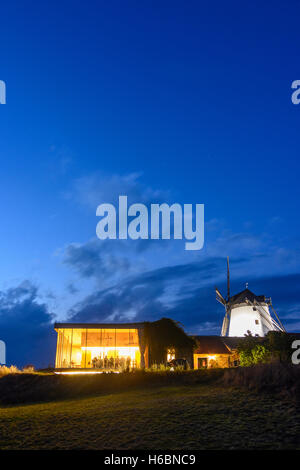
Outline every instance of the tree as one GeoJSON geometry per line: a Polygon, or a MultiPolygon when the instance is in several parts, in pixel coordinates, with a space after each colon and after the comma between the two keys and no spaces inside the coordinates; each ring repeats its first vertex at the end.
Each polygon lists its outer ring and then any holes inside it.
{"type": "Polygon", "coordinates": [[[269,362],[270,360],[270,350],[265,345],[261,344],[257,344],[252,350],[253,364],[264,363],[269,362]]]}
{"type": "Polygon", "coordinates": [[[244,367],[248,367],[260,363],[264,363],[270,361],[271,352],[269,347],[268,342],[265,338],[261,338],[257,336],[253,336],[251,332],[247,330],[247,333],[244,338],[240,342],[238,346],[238,351],[240,359],[240,365],[244,367]]]}
{"type": "Polygon", "coordinates": [[[150,359],[151,363],[160,364],[166,362],[167,350],[172,348],[182,351],[184,350],[191,351],[195,345],[194,339],[187,335],[179,323],[167,318],[163,318],[154,322],[147,322],[145,326],[145,340],[150,352],[150,359]]]}
{"type": "Polygon", "coordinates": [[[268,347],[271,353],[273,359],[278,360],[281,362],[286,362],[290,360],[292,352],[291,344],[295,338],[291,335],[284,332],[270,331],[266,336],[268,347]]]}
{"type": "Polygon", "coordinates": [[[252,336],[251,332],[248,333],[243,340],[239,343],[238,348],[241,366],[249,366],[260,363],[266,363],[272,360],[283,362],[290,361],[292,350],[291,345],[294,339],[295,339],[293,335],[283,332],[271,331],[263,338],[257,338],[252,336]]]}

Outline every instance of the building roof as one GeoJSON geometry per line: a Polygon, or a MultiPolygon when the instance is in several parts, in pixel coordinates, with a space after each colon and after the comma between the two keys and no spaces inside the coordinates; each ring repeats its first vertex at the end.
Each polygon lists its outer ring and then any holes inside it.
{"type": "MultiPolygon", "coordinates": [[[[247,337],[231,337],[226,336],[222,337],[222,340],[227,347],[231,350],[233,350],[237,349],[238,345],[247,340],[249,338],[247,337]]],[[[259,343],[265,340],[265,337],[263,337],[253,336],[252,339],[253,339],[259,343]]]]}
{"type": "Polygon", "coordinates": [[[146,325],[145,324],[144,322],[137,322],[133,323],[55,323],[54,325],[54,329],[74,329],[78,328],[87,329],[137,329],[142,328],[146,325]]]}
{"type": "Polygon", "coordinates": [[[195,354],[225,354],[227,355],[232,354],[231,350],[228,348],[223,340],[223,337],[217,336],[193,336],[196,341],[197,345],[194,351],[195,354]]]}
{"type": "MultiPolygon", "coordinates": [[[[195,354],[232,354],[234,350],[236,350],[239,344],[247,340],[247,337],[208,336],[192,336],[196,341],[197,345],[194,351],[195,354]]],[[[253,337],[254,341],[261,342],[266,338],[262,337],[253,337]]]]}
{"type": "Polygon", "coordinates": [[[256,295],[248,289],[246,289],[231,297],[230,298],[230,303],[231,307],[233,305],[245,303],[247,299],[252,302],[256,301],[260,303],[266,303],[266,298],[263,294],[258,296],[256,295]]]}

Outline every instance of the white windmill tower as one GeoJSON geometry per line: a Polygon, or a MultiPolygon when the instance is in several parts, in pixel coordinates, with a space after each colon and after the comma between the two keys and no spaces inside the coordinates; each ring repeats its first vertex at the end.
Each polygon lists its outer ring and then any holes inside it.
{"type": "Polygon", "coordinates": [[[270,331],[279,331],[286,332],[279,318],[272,305],[271,298],[267,298],[263,295],[256,295],[248,289],[248,284],[246,284],[246,289],[233,296],[230,296],[230,282],[229,259],[227,256],[227,295],[226,300],[216,286],[216,298],[225,308],[225,314],[222,327],[221,336],[233,336],[242,337],[250,331],[252,335],[264,336],[270,331]],[[271,308],[276,320],[271,316],[269,308],[271,308]]]}

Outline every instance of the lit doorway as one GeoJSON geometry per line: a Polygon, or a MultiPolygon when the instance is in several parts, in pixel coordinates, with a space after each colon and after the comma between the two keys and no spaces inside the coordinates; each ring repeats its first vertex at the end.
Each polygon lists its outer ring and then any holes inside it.
{"type": "Polygon", "coordinates": [[[205,368],[209,367],[208,366],[208,358],[206,357],[204,358],[198,358],[198,369],[205,368]]]}

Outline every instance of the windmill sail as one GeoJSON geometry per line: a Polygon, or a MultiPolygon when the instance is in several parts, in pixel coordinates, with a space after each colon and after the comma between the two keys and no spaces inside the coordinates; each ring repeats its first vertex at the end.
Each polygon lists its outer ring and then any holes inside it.
{"type": "Polygon", "coordinates": [[[228,335],[229,323],[229,317],[227,309],[223,320],[223,321],[221,333],[221,336],[226,336],[228,335]]]}
{"type": "Polygon", "coordinates": [[[229,262],[229,258],[227,255],[227,299],[229,302],[230,298],[230,279],[229,262]]]}
{"type": "Polygon", "coordinates": [[[273,312],[277,319],[282,331],[285,332],[286,332],[286,331],[282,323],[273,306],[271,300],[270,302],[270,306],[273,312]]]}
{"type": "Polygon", "coordinates": [[[216,295],[216,300],[221,303],[221,304],[226,305],[226,301],[222,295],[217,287],[215,287],[216,295]]]}

